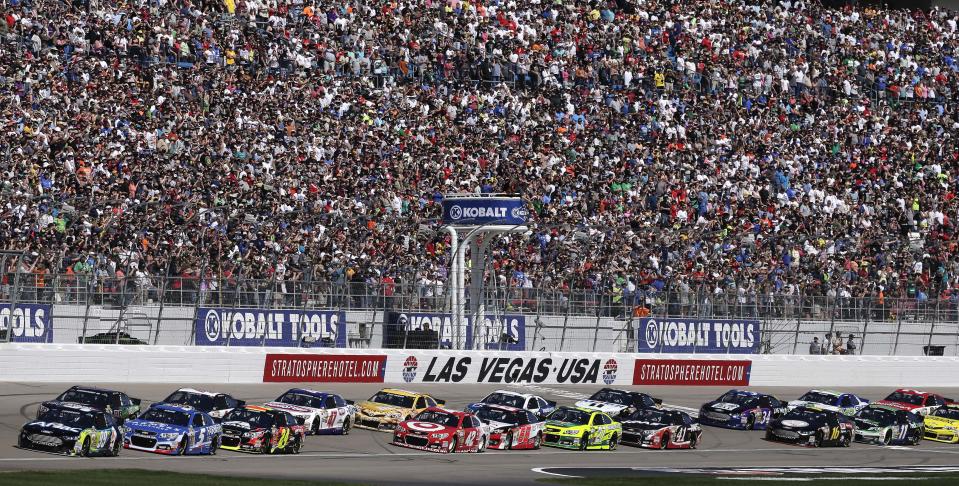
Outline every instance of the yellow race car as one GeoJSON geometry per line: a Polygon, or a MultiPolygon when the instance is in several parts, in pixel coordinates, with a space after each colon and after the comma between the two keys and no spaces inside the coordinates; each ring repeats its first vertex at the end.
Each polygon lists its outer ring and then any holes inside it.
{"type": "Polygon", "coordinates": [[[924,423],[925,427],[924,438],[928,440],[950,443],[959,443],[959,405],[951,404],[935,410],[924,417],[924,423]]]}
{"type": "Polygon", "coordinates": [[[414,416],[419,412],[427,408],[445,404],[445,401],[437,399],[427,394],[397,389],[385,388],[373,395],[370,399],[356,404],[358,411],[356,417],[356,427],[382,431],[393,431],[397,424],[414,416]]]}
{"type": "Polygon", "coordinates": [[[545,423],[543,444],[547,446],[569,449],[590,450],[615,450],[622,435],[622,424],[614,421],[607,413],[588,409],[568,407],[560,407],[548,416],[545,423]]]}

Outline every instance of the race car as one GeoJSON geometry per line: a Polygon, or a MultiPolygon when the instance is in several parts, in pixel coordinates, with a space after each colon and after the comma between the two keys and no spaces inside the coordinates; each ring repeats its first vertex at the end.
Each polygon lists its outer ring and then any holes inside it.
{"type": "Polygon", "coordinates": [[[158,403],[153,405],[137,419],[129,420],[124,427],[124,448],[170,455],[191,455],[214,454],[219,447],[222,428],[212,417],[189,406],[158,403]]]}
{"type": "Polygon", "coordinates": [[[305,439],[306,433],[306,428],[298,422],[297,418],[288,412],[264,406],[257,406],[247,405],[232,410],[224,416],[222,423],[223,433],[220,445],[222,449],[269,454],[282,452],[290,454],[298,454],[305,439]]]}
{"type": "Polygon", "coordinates": [[[288,412],[295,416],[298,422],[306,428],[308,434],[314,435],[327,434],[347,435],[356,421],[356,408],[351,401],[345,400],[339,395],[331,392],[317,391],[307,389],[293,388],[284,393],[274,401],[263,404],[267,407],[288,412]]]}
{"type": "Polygon", "coordinates": [[[405,420],[395,427],[392,443],[398,446],[435,452],[451,453],[460,452],[484,452],[488,444],[490,428],[472,413],[448,410],[437,407],[430,407],[417,414],[414,418],[405,420]]]}
{"type": "Polygon", "coordinates": [[[788,412],[781,417],[773,420],[766,429],[765,440],[785,442],[812,447],[820,447],[828,445],[847,447],[851,444],[855,433],[855,426],[851,419],[847,416],[838,412],[811,407],[798,407],[788,412]]]}
{"type": "Polygon", "coordinates": [[[202,391],[189,388],[181,388],[168,396],[161,402],[176,405],[187,405],[199,411],[207,413],[218,422],[227,413],[235,408],[245,405],[245,401],[236,399],[227,394],[221,393],[202,391]]]}
{"type": "Polygon", "coordinates": [[[952,401],[937,394],[909,389],[898,389],[877,403],[912,412],[919,415],[926,415],[952,401]]]}
{"type": "Polygon", "coordinates": [[[544,421],[531,411],[508,406],[480,403],[474,410],[475,415],[482,421],[490,427],[488,447],[492,449],[539,449],[541,445],[544,426],[544,421]]]}
{"type": "Polygon", "coordinates": [[[869,404],[868,400],[849,393],[844,393],[828,390],[811,390],[803,394],[798,400],[788,401],[788,407],[790,410],[798,407],[811,406],[820,409],[839,412],[849,416],[853,416],[860,410],[869,404]]]}
{"type": "Polygon", "coordinates": [[[38,418],[50,406],[59,402],[69,402],[82,404],[111,414],[117,419],[117,423],[122,425],[125,420],[136,417],[140,410],[141,399],[131,398],[122,392],[91,387],[73,386],[58,396],[55,400],[42,403],[38,410],[38,418]]]}
{"type": "Polygon", "coordinates": [[[560,407],[547,417],[544,429],[544,437],[543,444],[547,446],[569,449],[590,450],[615,450],[623,432],[622,425],[614,420],[606,413],[589,409],[569,407],[560,407]]]}
{"type": "Polygon", "coordinates": [[[923,419],[918,415],[891,407],[873,404],[859,410],[854,417],[855,429],[855,440],[859,442],[872,443],[882,445],[918,445],[923,437],[924,430],[923,419]]]}
{"type": "Polygon", "coordinates": [[[86,405],[70,402],[49,403],[45,411],[39,415],[37,419],[27,423],[21,428],[17,447],[71,455],[90,456],[97,455],[118,456],[122,443],[121,432],[113,415],[86,405]]]}
{"type": "Polygon", "coordinates": [[[427,394],[398,389],[385,388],[373,395],[369,400],[357,403],[357,409],[355,427],[384,431],[392,431],[398,423],[411,418],[424,409],[446,404],[443,400],[436,399],[427,394]]]}
{"type": "Polygon", "coordinates": [[[595,393],[587,399],[576,402],[575,406],[579,408],[604,412],[615,418],[622,414],[629,414],[638,409],[645,408],[656,408],[661,405],[662,400],[654,398],[644,393],[636,392],[626,390],[607,388],[603,388],[595,393]]]}
{"type": "Polygon", "coordinates": [[[734,389],[727,392],[715,400],[703,404],[700,410],[698,420],[700,424],[727,428],[748,430],[759,429],[765,429],[772,419],[779,417],[787,410],[785,404],[771,395],[734,389]]]}
{"type": "Polygon", "coordinates": [[[540,418],[544,418],[555,410],[557,405],[555,401],[546,400],[539,396],[504,390],[497,390],[483,398],[480,402],[472,403],[467,406],[467,411],[475,411],[480,409],[484,404],[501,405],[530,411],[540,418]]]}
{"type": "Polygon", "coordinates": [[[929,440],[956,444],[959,443],[959,405],[954,404],[939,408],[923,417],[925,429],[924,432],[924,438],[929,440]]]}

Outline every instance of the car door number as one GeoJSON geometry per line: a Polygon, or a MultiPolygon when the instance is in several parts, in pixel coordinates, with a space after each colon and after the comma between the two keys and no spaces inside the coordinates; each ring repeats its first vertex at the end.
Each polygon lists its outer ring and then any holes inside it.
{"type": "Polygon", "coordinates": [[[471,431],[470,431],[467,437],[466,442],[467,445],[471,445],[475,442],[476,438],[476,434],[477,435],[475,430],[471,431]]]}

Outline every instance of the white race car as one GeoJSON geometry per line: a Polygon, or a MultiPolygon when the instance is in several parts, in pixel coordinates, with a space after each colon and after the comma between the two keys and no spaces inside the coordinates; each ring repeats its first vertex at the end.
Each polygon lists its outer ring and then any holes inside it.
{"type": "Polygon", "coordinates": [[[348,434],[355,422],[356,408],[352,401],[343,399],[340,395],[330,392],[293,388],[284,393],[274,401],[263,404],[268,407],[289,412],[296,417],[299,422],[306,427],[307,433],[313,435],[348,434]]]}
{"type": "Polygon", "coordinates": [[[468,404],[465,410],[474,413],[484,405],[500,405],[529,411],[540,418],[544,418],[555,410],[557,405],[555,401],[547,400],[535,395],[527,394],[504,390],[497,390],[483,398],[480,402],[468,404]]]}
{"type": "Polygon", "coordinates": [[[631,413],[639,409],[648,408],[659,408],[662,400],[654,398],[644,393],[625,390],[607,388],[603,388],[595,393],[587,399],[578,401],[575,405],[580,408],[599,411],[606,413],[615,419],[620,415],[626,413],[631,413]]]}
{"type": "Polygon", "coordinates": [[[169,395],[169,396],[161,402],[178,405],[185,405],[208,414],[217,421],[221,420],[224,415],[234,409],[245,405],[245,401],[235,399],[230,395],[223,393],[203,391],[190,388],[181,388],[169,395]]]}

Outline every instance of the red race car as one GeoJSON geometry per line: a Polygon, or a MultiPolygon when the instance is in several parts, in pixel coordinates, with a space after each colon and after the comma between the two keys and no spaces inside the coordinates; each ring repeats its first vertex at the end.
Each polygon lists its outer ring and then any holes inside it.
{"type": "Polygon", "coordinates": [[[396,426],[392,443],[399,446],[436,452],[450,453],[459,452],[483,452],[489,442],[489,426],[484,423],[472,413],[447,410],[436,407],[431,407],[422,411],[413,418],[402,422],[396,426]]]}
{"type": "Polygon", "coordinates": [[[481,403],[474,405],[476,416],[490,428],[488,447],[492,449],[539,449],[542,442],[542,436],[545,422],[530,411],[513,407],[481,403]]]}
{"type": "Polygon", "coordinates": [[[920,415],[925,415],[953,401],[937,394],[910,389],[898,389],[882,400],[875,403],[911,412],[920,415]]]}

